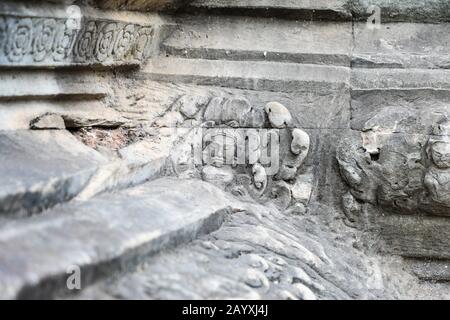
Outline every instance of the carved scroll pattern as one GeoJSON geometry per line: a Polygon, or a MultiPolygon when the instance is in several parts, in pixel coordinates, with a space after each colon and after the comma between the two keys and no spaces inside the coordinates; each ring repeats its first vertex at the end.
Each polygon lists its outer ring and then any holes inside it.
{"type": "Polygon", "coordinates": [[[149,58],[154,31],[152,27],[114,21],[96,20],[85,20],[80,30],[69,28],[66,19],[42,18],[23,18],[0,16],[0,65],[7,66],[21,66],[46,65],[50,66],[69,65],[116,65],[141,63],[149,58]]]}

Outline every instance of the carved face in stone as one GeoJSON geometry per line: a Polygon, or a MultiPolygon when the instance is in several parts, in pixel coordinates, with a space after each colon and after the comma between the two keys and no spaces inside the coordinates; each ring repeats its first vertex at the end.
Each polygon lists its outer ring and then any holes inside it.
{"type": "Polygon", "coordinates": [[[305,158],[309,150],[310,144],[310,138],[308,134],[304,131],[300,129],[294,129],[292,132],[292,137],[291,150],[293,154],[297,155],[301,155],[305,158]]]}
{"type": "Polygon", "coordinates": [[[450,142],[440,141],[433,143],[431,147],[431,156],[434,163],[437,167],[443,169],[450,168],[450,142]]]}
{"type": "Polygon", "coordinates": [[[263,166],[259,164],[255,164],[252,168],[253,180],[255,187],[259,190],[264,191],[265,188],[267,184],[267,175],[265,170],[263,166]]]}

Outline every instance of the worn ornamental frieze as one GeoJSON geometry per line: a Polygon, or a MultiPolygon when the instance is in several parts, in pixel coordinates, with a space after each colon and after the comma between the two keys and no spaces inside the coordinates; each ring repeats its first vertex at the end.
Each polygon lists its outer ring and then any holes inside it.
{"type": "Polygon", "coordinates": [[[21,17],[4,14],[0,18],[0,66],[28,66],[32,67],[47,66],[51,67],[66,66],[91,66],[100,65],[109,66],[133,64],[140,64],[149,57],[154,33],[152,26],[146,26],[119,21],[81,17],[79,20],[47,17],[21,17]]]}

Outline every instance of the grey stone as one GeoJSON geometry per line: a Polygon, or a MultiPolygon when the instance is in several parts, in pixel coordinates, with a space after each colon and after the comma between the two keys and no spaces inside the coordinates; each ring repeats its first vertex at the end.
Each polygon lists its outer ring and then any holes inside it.
{"type": "Polygon", "coordinates": [[[105,13],[89,11],[91,15],[86,15],[86,11],[82,12],[80,7],[73,7],[69,10],[67,6],[55,4],[36,6],[25,5],[13,2],[4,2],[0,8],[0,30],[5,37],[4,41],[5,45],[0,52],[0,66],[39,66],[44,67],[67,66],[101,66],[101,67],[126,65],[130,66],[137,65],[144,61],[153,53],[154,45],[153,41],[157,36],[161,22],[154,18],[149,20],[143,15],[127,15],[125,20],[117,20],[117,16],[106,17],[105,13]]]}
{"type": "Polygon", "coordinates": [[[409,22],[422,22],[435,23],[441,21],[450,22],[450,7],[447,0],[407,0],[401,1],[379,0],[349,0],[347,6],[352,11],[354,19],[365,20],[373,13],[368,9],[372,6],[380,7],[381,17],[382,21],[393,21],[400,22],[404,21],[409,22]]]}
{"type": "Polygon", "coordinates": [[[418,134],[432,134],[432,127],[443,118],[450,113],[450,108],[448,101],[450,92],[430,89],[418,89],[410,90],[407,89],[403,90],[371,90],[356,92],[352,92],[352,118],[351,125],[354,130],[367,130],[376,127],[392,132],[418,134]]]}
{"type": "Polygon", "coordinates": [[[135,0],[131,2],[124,0],[97,0],[98,4],[101,8],[110,9],[119,9],[151,11],[158,11],[162,10],[175,9],[189,2],[189,0],[135,0]]]}
{"type": "MultiPolygon", "coordinates": [[[[148,97],[140,100],[138,105],[132,108],[124,107],[119,110],[123,115],[135,121],[147,121],[152,122],[169,110],[181,95],[187,94],[198,97],[208,96],[212,97],[210,104],[220,101],[217,107],[217,118],[222,117],[222,103],[229,99],[244,99],[250,103],[252,109],[243,120],[238,121],[244,126],[251,128],[272,128],[263,107],[269,102],[276,101],[284,105],[289,111],[292,117],[292,127],[304,129],[345,129],[349,127],[350,117],[350,94],[349,89],[344,87],[334,90],[320,87],[313,91],[308,87],[297,87],[291,92],[278,92],[227,88],[214,86],[201,86],[185,84],[173,84],[139,79],[126,82],[126,90],[136,91],[136,87],[141,88],[141,92],[148,97]]],[[[204,108],[196,115],[204,114],[204,108]]],[[[182,127],[190,127],[190,125],[183,124],[182,127]]],[[[218,126],[214,123],[207,126],[218,126]]]]}
{"type": "Polygon", "coordinates": [[[27,215],[40,212],[59,203],[67,201],[76,196],[84,188],[99,166],[107,162],[100,154],[82,144],[66,131],[1,131],[0,136],[1,151],[0,155],[2,183],[0,191],[0,215],[27,215]]]}
{"type": "Polygon", "coordinates": [[[0,90],[0,100],[15,100],[19,99],[23,100],[42,99],[65,99],[70,98],[87,99],[98,99],[103,98],[108,94],[109,90],[108,85],[100,81],[100,78],[84,73],[79,73],[75,75],[46,71],[37,72],[23,71],[19,73],[7,71],[0,72],[0,80],[2,83],[0,90]]]}
{"type": "Polygon", "coordinates": [[[191,5],[190,12],[197,12],[201,10],[208,12],[221,12],[226,13],[233,12],[239,14],[243,14],[262,17],[279,17],[309,21],[312,20],[351,20],[351,13],[347,7],[347,0],[317,0],[313,1],[305,0],[280,0],[275,2],[270,0],[248,0],[242,1],[240,0],[231,2],[224,0],[194,0],[191,5]]]}
{"type": "Polygon", "coordinates": [[[420,279],[428,281],[450,281],[450,260],[428,260],[424,259],[422,260],[417,259],[408,261],[410,264],[412,270],[420,279]]]}
{"type": "Polygon", "coordinates": [[[362,140],[356,139],[344,139],[338,150],[337,156],[342,175],[351,188],[350,192],[358,200],[376,205],[380,205],[393,212],[415,214],[422,212],[434,215],[450,216],[450,203],[448,186],[448,169],[450,165],[446,154],[450,154],[448,146],[450,143],[446,136],[429,137],[422,135],[407,135],[391,133],[375,132],[372,137],[362,134],[362,140]]]}
{"type": "Polygon", "coordinates": [[[353,67],[382,68],[403,68],[446,69],[450,69],[450,57],[447,49],[450,44],[450,39],[447,31],[449,27],[447,23],[437,24],[399,23],[386,23],[382,22],[379,29],[371,29],[367,27],[366,23],[359,23],[355,24],[355,47],[353,52],[352,63],[353,67]]]}
{"type": "Polygon", "coordinates": [[[289,63],[281,63],[261,61],[228,61],[160,57],[149,61],[139,78],[172,82],[193,83],[203,85],[216,85],[243,89],[275,91],[280,92],[291,92],[296,90],[300,87],[313,89],[341,89],[349,83],[349,68],[330,66],[318,66],[289,63]]]}
{"type": "Polygon", "coordinates": [[[433,259],[450,259],[450,253],[448,244],[450,240],[450,223],[448,218],[399,215],[389,215],[391,216],[380,217],[377,219],[380,235],[383,242],[379,246],[382,251],[403,256],[412,258],[433,259]]]}
{"type": "Polygon", "coordinates": [[[265,110],[267,114],[272,127],[275,128],[280,129],[290,127],[292,124],[292,117],[289,111],[286,107],[281,104],[277,102],[270,102],[265,106],[265,110]]]}
{"type": "Polygon", "coordinates": [[[213,166],[205,166],[202,170],[202,176],[203,180],[219,186],[224,187],[231,183],[234,179],[234,174],[230,167],[218,168],[217,168],[213,166]]]}
{"type": "Polygon", "coordinates": [[[120,125],[130,124],[129,120],[122,116],[119,112],[112,108],[106,106],[102,101],[94,100],[56,100],[51,101],[47,100],[11,101],[0,103],[0,130],[20,130],[29,128],[30,122],[44,114],[49,113],[61,116],[64,120],[64,125],[69,128],[76,129],[93,126],[108,128],[114,128],[120,125]]]}
{"type": "Polygon", "coordinates": [[[273,24],[269,19],[217,16],[206,20],[201,17],[185,17],[180,24],[179,29],[163,42],[163,49],[167,55],[195,59],[246,60],[271,61],[343,66],[350,66],[351,38],[351,23],[310,22],[281,20],[273,24]],[[267,28],[267,23],[271,23],[272,28],[267,28]],[[279,41],[283,41],[284,46],[279,46],[279,41]]]}
{"type": "MultiPolygon", "coordinates": [[[[325,218],[333,219],[328,211],[321,209],[313,217],[286,215],[266,207],[251,205],[246,211],[233,214],[220,229],[189,244],[156,256],[147,262],[144,268],[107,282],[102,282],[82,292],[79,298],[90,299],[105,297],[109,299],[226,299],[231,298],[254,299],[274,299],[287,298],[306,299],[310,298],[325,299],[372,299],[378,296],[375,289],[368,279],[370,274],[380,272],[378,265],[371,263],[367,258],[358,254],[356,249],[342,239],[335,239],[329,231],[325,218]]],[[[399,295],[385,291],[384,295],[393,298],[399,295]]]]}
{"type": "Polygon", "coordinates": [[[49,297],[58,292],[66,292],[67,268],[74,265],[80,267],[83,287],[102,277],[106,270],[128,270],[132,261],[191,240],[202,234],[213,231],[220,227],[230,207],[239,207],[239,203],[232,201],[230,197],[214,187],[201,181],[183,181],[165,178],[117,193],[107,194],[86,202],[76,202],[55,208],[53,212],[29,220],[6,225],[0,229],[0,250],[4,258],[0,263],[0,282],[2,289],[0,294],[2,298],[40,298],[49,297]],[[185,198],[189,192],[189,201],[185,198]]]}
{"type": "Polygon", "coordinates": [[[61,116],[54,114],[47,113],[35,119],[30,122],[30,128],[39,130],[40,129],[65,129],[65,125],[64,120],[61,116]]]}

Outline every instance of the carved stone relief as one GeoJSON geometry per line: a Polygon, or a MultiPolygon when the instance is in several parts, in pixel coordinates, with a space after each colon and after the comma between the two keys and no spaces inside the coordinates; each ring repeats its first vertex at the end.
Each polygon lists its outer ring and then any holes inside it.
{"type": "MultiPolygon", "coordinates": [[[[190,168],[195,167],[202,179],[218,186],[243,199],[254,200],[263,203],[270,203],[282,210],[293,208],[301,203],[303,208],[292,210],[297,213],[305,211],[305,207],[308,203],[312,188],[306,186],[312,184],[309,178],[303,182],[299,172],[308,154],[310,147],[310,136],[300,128],[289,128],[291,116],[287,108],[276,102],[272,102],[263,107],[254,107],[246,98],[233,96],[196,97],[188,95],[184,95],[175,101],[169,109],[155,121],[154,126],[161,128],[182,128],[177,133],[185,141],[193,138],[192,158],[190,168]]],[[[180,172],[176,172],[180,176],[184,175],[180,172]]]]}
{"type": "Polygon", "coordinates": [[[350,198],[350,194],[358,203],[367,203],[384,208],[388,212],[404,214],[424,214],[446,216],[450,216],[450,130],[450,122],[445,119],[436,124],[432,135],[389,133],[380,133],[383,137],[369,141],[356,137],[349,137],[342,140],[337,150],[337,158],[342,176],[350,187],[350,193],[346,195],[344,201],[346,211],[355,212],[354,208],[359,206],[350,198]],[[378,143],[375,148],[374,140],[378,143]]]}
{"type": "Polygon", "coordinates": [[[146,60],[150,54],[154,30],[151,26],[143,26],[135,24],[116,21],[83,19],[79,29],[73,29],[68,19],[44,17],[37,17],[27,18],[11,16],[0,16],[0,66],[54,66],[77,65],[112,65],[137,64],[146,60]]]}

